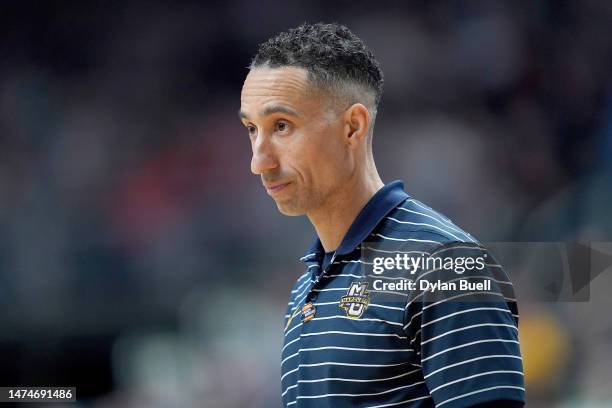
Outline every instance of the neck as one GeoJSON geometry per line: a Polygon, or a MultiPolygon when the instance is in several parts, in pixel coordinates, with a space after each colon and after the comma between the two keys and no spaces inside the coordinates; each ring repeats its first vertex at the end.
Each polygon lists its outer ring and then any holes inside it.
{"type": "Polygon", "coordinates": [[[364,177],[356,177],[345,183],[326,201],[325,205],[318,209],[307,214],[317,233],[323,247],[326,252],[334,251],[339,247],[349,228],[359,213],[378,190],[384,186],[384,184],[375,169],[364,177]]]}

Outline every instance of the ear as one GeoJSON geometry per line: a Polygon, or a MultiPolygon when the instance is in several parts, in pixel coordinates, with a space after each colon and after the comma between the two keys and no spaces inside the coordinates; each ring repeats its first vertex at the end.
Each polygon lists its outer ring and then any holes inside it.
{"type": "Polygon", "coordinates": [[[346,141],[351,147],[355,148],[365,143],[366,138],[370,125],[371,118],[368,110],[362,103],[356,103],[347,109],[344,114],[345,131],[346,141]]]}

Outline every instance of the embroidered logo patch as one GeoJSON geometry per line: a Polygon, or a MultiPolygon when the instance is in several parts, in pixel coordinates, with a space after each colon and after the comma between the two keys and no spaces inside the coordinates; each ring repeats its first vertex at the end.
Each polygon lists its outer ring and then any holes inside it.
{"type": "Polygon", "coordinates": [[[316,311],[316,310],[313,303],[309,301],[309,303],[303,305],[301,309],[302,313],[302,322],[306,322],[310,320],[315,317],[316,311]]]}
{"type": "Polygon", "coordinates": [[[339,306],[345,310],[347,317],[357,319],[361,317],[367,308],[370,302],[369,293],[367,290],[368,282],[352,282],[347,292],[347,294],[340,299],[339,306]]]}

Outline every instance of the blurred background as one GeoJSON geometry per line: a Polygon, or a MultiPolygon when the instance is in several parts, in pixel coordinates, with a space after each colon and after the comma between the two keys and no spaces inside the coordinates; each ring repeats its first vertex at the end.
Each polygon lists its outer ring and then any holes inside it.
{"type": "MultiPolygon", "coordinates": [[[[275,407],[280,405],[279,367],[283,317],[290,288],[302,269],[299,261],[314,233],[306,219],[282,217],[250,170],[250,142],[237,117],[241,85],[258,42],[302,22],[337,21],[346,24],[372,48],[385,71],[385,90],[373,140],[378,167],[385,182],[402,178],[409,193],[444,213],[482,241],[612,241],[612,2],[605,0],[557,1],[423,1],[391,2],[231,0],[223,2],[75,1],[3,1],[0,10],[0,385],[76,385],[80,407],[275,407]]],[[[588,302],[519,302],[529,407],[612,407],[612,279],[608,270],[593,281],[588,302]]]]}

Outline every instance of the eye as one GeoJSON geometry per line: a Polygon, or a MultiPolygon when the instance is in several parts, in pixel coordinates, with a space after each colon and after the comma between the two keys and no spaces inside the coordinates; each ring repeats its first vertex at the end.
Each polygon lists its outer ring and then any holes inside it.
{"type": "Polygon", "coordinates": [[[279,132],[285,133],[290,130],[290,125],[288,122],[284,121],[277,121],[275,125],[275,130],[279,132]]]}
{"type": "Polygon", "coordinates": [[[249,136],[252,137],[256,134],[257,130],[256,126],[252,125],[248,125],[246,126],[249,136]]]}

